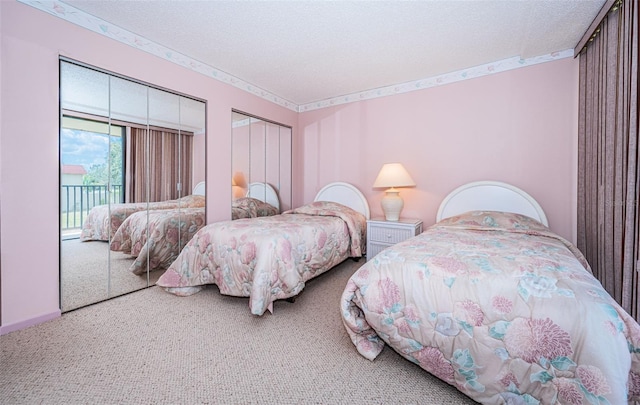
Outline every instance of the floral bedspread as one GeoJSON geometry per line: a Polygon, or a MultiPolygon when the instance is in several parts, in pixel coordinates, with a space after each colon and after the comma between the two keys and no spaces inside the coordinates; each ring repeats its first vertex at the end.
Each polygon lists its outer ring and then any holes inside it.
{"type": "Polygon", "coordinates": [[[108,241],[116,232],[122,223],[133,213],[150,209],[150,210],[205,207],[205,197],[201,195],[189,195],[178,199],[146,203],[120,203],[96,206],[90,210],[84,221],[81,233],[80,240],[85,241],[95,240],[108,241]]]}
{"type": "Polygon", "coordinates": [[[341,204],[325,202],[316,202],[280,215],[220,222],[207,225],[198,232],[185,247],[176,260],[159,279],[157,284],[169,292],[184,296],[199,292],[206,284],[216,284],[222,294],[249,297],[249,306],[252,314],[261,315],[267,310],[273,311],[273,301],[297,295],[304,287],[306,281],[328,270],[349,257],[360,257],[365,254],[366,222],[365,216],[341,204]]]}
{"type": "Polygon", "coordinates": [[[186,244],[205,224],[205,207],[200,208],[186,208],[142,211],[134,213],[127,218],[118,229],[112,239],[110,249],[114,251],[121,251],[136,257],[129,269],[135,274],[144,274],[147,269],[147,257],[150,271],[168,268],[186,244]]]}
{"type": "Polygon", "coordinates": [[[341,311],[345,327],[359,353],[373,361],[386,344],[405,357],[480,403],[493,404],[628,404],[640,401],[640,326],[610,296],[593,276],[587,263],[575,247],[538,222],[524,216],[494,212],[473,212],[439,222],[422,234],[386,249],[364,265],[350,278],[341,298],[341,311]]]}
{"type": "Polygon", "coordinates": [[[266,216],[278,215],[278,209],[272,205],[255,198],[249,197],[243,197],[237,199],[232,202],[232,219],[252,218],[266,216]]]}

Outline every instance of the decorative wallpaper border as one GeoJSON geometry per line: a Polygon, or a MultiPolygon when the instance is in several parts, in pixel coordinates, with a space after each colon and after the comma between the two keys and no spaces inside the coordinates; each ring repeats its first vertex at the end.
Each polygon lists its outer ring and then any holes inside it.
{"type": "Polygon", "coordinates": [[[94,16],[90,15],[67,4],[54,0],[16,0],[22,3],[33,7],[87,29],[166,60],[248,92],[286,108],[298,112],[298,105],[227,73],[193,59],[187,56],[153,42],[94,16]]]}
{"type": "Polygon", "coordinates": [[[306,104],[298,105],[227,73],[155,43],[103,20],[85,13],[71,6],[56,0],[16,0],[77,25],[143,51],[230,85],[293,111],[298,112],[305,112],[348,103],[410,92],[515,69],[574,56],[574,50],[570,49],[549,54],[525,59],[515,57],[415,81],[398,84],[345,95],[306,104]]]}
{"type": "Polygon", "coordinates": [[[573,48],[563,51],[541,56],[525,59],[519,57],[515,57],[470,68],[415,81],[399,84],[341,96],[302,105],[297,108],[299,112],[309,111],[342,104],[399,94],[415,91],[488,75],[546,62],[557,60],[569,57],[573,57],[574,53],[573,48]]]}

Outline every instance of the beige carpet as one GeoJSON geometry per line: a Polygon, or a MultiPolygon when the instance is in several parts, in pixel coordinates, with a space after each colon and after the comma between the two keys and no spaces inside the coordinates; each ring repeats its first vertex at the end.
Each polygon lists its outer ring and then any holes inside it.
{"type": "Polygon", "coordinates": [[[295,302],[277,301],[273,313],[258,317],[250,315],[247,298],[222,296],[214,285],[191,297],[176,297],[156,286],[67,313],[60,318],[29,328],[0,336],[0,403],[7,404],[370,404],[474,404],[471,400],[452,387],[431,376],[387,347],[373,363],[360,356],[346,334],[339,312],[339,299],[348,278],[363,262],[347,261],[310,282],[295,302]]]}
{"type": "Polygon", "coordinates": [[[162,275],[163,271],[150,272],[148,281],[146,275],[140,276],[133,274],[129,269],[134,260],[132,256],[119,252],[110,251],[108,243],[101,241],[93,241],[81,242],[77,239],[62,240],[61,249],[61,307],[63,312],[79,308],[94,303],[154,285],[158,278],[162,275]]]}

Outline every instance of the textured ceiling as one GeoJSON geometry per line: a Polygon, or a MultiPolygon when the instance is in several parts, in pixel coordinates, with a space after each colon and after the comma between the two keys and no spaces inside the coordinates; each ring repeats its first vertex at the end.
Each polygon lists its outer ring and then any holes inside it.
{"type": "Polygon", "coordinates": [[[120,0],[62,0],[66,4],[217,69],[299,105],[335,97],[432,77],[514,57],[525,59],[573,49],[599,12],[606,0],[527,0],[335,1],[220,1],[164,0],[142,1],[120,0]]]}

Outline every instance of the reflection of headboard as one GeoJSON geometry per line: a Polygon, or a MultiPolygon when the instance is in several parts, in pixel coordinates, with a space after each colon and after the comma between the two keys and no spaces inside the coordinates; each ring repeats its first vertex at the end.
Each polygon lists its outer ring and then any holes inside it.
{"type": "Polygon", "coordinates": [[[279,198],[274,188],[270,185],[266,183],[258,182],[254,182],[249,184],[248,190],[246,194],[247,197],[252,197],[267,203],[277,208],[278,212],[280,212],[280,205],[279,198]]]}
{"type": "Polygon", "coordinates": [[[368,220],[370,217],[370,211],[368,203],[363,194],[353,185],[343,182],[334,182],[323,187],[317,194],[314,201],[327,201],[336,202],[349,207],[363,214],[368,220]]]}
{"type": "Polygon", "coordinates": [[[436,221],[470,211],[479,210],[503,211],[521,214],[535,219],[548,226],[547,218],[543,210],[536,200],[524,191],[514,186],[505,183],[494,181],[479,181],[466,184],[457,188],[447,195],[440,205],[439,209],[437,213],[436,221]]]}
{"type": "Polygon", "coordinates": [[[197,183],[193,190],[192,194],[195,195],[205,195],[205,189],[206,189],[204,181],[197,183]]]}

